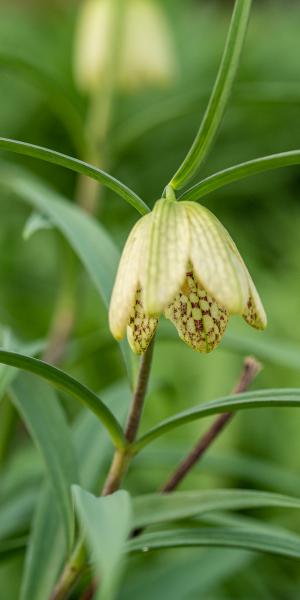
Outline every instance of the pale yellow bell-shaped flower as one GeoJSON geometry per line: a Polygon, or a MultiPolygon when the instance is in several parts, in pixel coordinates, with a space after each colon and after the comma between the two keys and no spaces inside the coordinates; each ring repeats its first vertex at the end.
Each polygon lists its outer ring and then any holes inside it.
{"type": "Polygon", "coordinates": [[[168,84],[172,79],[176,70],[172,40],[169,26],[164,14],[157,0],[84,0],[79,13],[77,29],[75,37],[74,62],[74,68],[75,78],[80,89],[85,92],[92,93],[106,78],[108,69],[111,68],[112,45],[116,43],[120,45],[118,49],[118,71],[116,79],[120,88],[128,90],[149,84],[168,84]],[[118,28],[117,38],[115,41],[115,22],[118,17],[116,12],[121,8],[120,18],[121,22],[118,28]]]}
{"type": "Polygon", "coordinates": [[[217,346],[223,336],[230,314],[240,314],[253,328],[264,329],[267,323],[265,312],[251,277],[234,243],[226,229],[208,209],[194,202],[180,202],[164,198],[156,202],[152,212],[141,218],[133,228],[124,247],[112,295],[109,314],[110,328],[116,339],[122,339],[127,329],[129,343],[134,352],[143,353],[148,346],[155,332],[159,315],[163,312],[176,326],[179,336],[193,349],[202,352],[209,352],[217,346]]]}

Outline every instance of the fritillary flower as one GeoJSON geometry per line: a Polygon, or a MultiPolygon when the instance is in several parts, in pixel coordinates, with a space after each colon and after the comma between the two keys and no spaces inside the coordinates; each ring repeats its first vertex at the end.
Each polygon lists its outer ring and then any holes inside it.
{"type": "Polygon", "coordinates": [[[225,331],[230,314],[240,314],[248,324],[257,329],[265,329],[267,322],[265,312],[257,291],[243,260],[229,234],[217,218],[206,207],[194,202],[186,201],[178,202],[168,197],[157,201],[151,213],[141,218],[134,226],[126,242],[120,262],[111,300],[109,315],[110,328],[115,338],[121,340],[126,332],[131,349],[138,354],[145,352],[155,332],[160,314],[164,313],[165,317],[173,322],[181,339],[193,349],[200,352],[210,352],[218,345],[225,331]]]}

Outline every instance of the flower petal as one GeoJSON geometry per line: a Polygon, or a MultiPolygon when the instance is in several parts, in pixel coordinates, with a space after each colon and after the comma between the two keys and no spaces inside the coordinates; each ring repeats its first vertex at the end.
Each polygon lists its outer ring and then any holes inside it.
{"type": "Polygon", "coordinates": [[[243,316],[247,323],[253,327],[260,330],[264,330],[267,325],[267,319],[266,314],[258,293],[254,284],[249,274],[249,282],[250,294],[246,309],[243,314],[243,316]]]}
{"type": "Polygon", "coordinates": [[[165,308],[175,295],[184,281],[189,252],[189,225],[184,205],[164,198],[155,203],[152,215],[145,258],[145,265],[141,272],[141,282],[144,306],[146,314],[153,316],[158,314],[165,308]]]}
{"type": "Polygon", "coordinates": [[[147,349],[156,329],[158,321],[156,318],[148,317],[145,314],[142,303],[141,296],[141,290],[138,289],[135,297],[135,301],[130,313],[129,323],[127,327],[127,336],[129,344],[133,352],[140,354],[144,353],[147,349]]]}
{"type": "Polygon", "coordinates": [[[125,334],[126,329],[129,319],[131,309],[134,303],[135,296],[139,283],[140,264],[151,215],[146,215],[137,221],[129,235],[124,248],[119,265],[110,303],[109,316],[109,323],[111,331],[116,339],[122,339],[125,334]]]}
{"type": "Polygon", "coordinates": [[[231,240],[227,231],[228,239],[224,236],[222,230],[226,231],[214,215],[206,208],[193,202],[182,202],[186,205],[190,223],[191,246],[190,257],[196,277],[202,285],[216,300],[219,304],[225,307],[231,313],[243,314],[249,295],[248,291],[249,287],[247,273],[237,254],[227,240],[231,240]]]}
{"type": "Polygon", "coordinates": [[[173,301],[165,311],[166,318],[170,319],[176,327],[179,335],[182,340],[194,350],[207,353],[211,351],[219,344],[227,326],[228,316],[227,310],[217,304],[215,300],[199,285],[192,271],[186,273],[186,279],[182,288],[173,301]]]}
{"type": "Polygon", "coordinates": [[[259,295],[249,272],[240,253],[239,252],[234,242],[228,232],[220,222],[218,222],[218,226],[220,227],[222,234],[235,254],[236,254],[244,268],[247,276],[248,284],[248,299],[247,304],[243,313],[243,316],[248,324],[257,329],[264,330],[267,325],[267,319],[265,311],[259,295]]]}

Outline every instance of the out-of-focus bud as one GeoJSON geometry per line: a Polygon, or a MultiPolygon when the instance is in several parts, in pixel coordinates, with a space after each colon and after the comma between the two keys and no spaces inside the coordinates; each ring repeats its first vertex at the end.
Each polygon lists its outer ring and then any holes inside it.
{"type": "Polygon", "coordinates": [[[159,5],[151,0],[129,0],[128,4],[124,44],[124,48],[122,66],[120,73],[121,81],[124,87],[131,87],[135,88],[141,85],[148,84],[168,84],[174,76],[176,70],[174,53],[170,29],[164,14],[159,5]]]}
{"type": "Polygon", "coordinates": [[[164,13],[156,0],[124,0],[121,17],[121,36],[116,36],[115,20],[117,19],[116,0],[84,0],[79,13],[74,52],[74,71],[77,84],[80,89],[87,93],[92,93],[101,83],[110,67],[114,43],[120,43],[118,55],[118,72],[117,79],[119,87],[126,91],[149,85],[167,85],[173,78],[176,70],[175,59],[170,29],[164,13]]]}

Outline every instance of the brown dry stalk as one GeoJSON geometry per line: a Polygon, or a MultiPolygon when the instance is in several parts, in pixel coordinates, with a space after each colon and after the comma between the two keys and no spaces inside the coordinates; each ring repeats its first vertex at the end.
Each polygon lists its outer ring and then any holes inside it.
{"type": "MultiPolygon", "coordinates": [[[[215,440],[224,428],[231,420],[235,413],[233,412],[228,412],[220,415],[216,418],[209,429],[204,434],[197,443],[192,450],[178,466],[160,490],[164,493],[168,493],[176,489],[181,482],[188,474],[215,440]]],[[[238,394],[246,391],[261,369],[261,364],[252,357],[247,357],[244,361],[244,366],[238,381],[232,393],[238,394]]]]}

